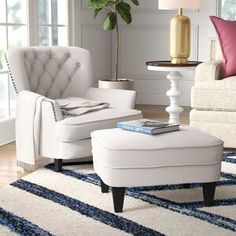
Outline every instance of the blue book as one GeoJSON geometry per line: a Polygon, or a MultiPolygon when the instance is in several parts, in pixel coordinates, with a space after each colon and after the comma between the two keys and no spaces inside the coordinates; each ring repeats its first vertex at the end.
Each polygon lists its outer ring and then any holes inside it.
{"type": "Polygon", "coordinates": [[[179,129],[179,125],[177,124],[172,124],[160,122],[161,121],[142,119],[138,119],[140,120],[134,120],[130,121],[120,122],[117,123],[117,127],[125,130],[137,132],[152,135],[159,134],[169,132],[178,131],[179,129]]]}

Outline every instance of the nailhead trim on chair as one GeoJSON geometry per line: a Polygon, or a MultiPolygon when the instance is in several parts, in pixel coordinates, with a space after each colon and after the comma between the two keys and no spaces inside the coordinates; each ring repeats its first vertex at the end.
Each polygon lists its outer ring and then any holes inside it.
{"type": "Polygon", "coordinates": [[[54,119],[56,123],[58,120],[57,119],[55,107],[52,101],[51,101],[46,98],[45,97],[44,101],[49,102],[51,104],[53,111],[54,115],[54,119]]]}
{"type": "Polygon", "coordinates": [[[7,65],[8,73],[11,79],[12,84],[17,95],[19,93],[16,87],[15,80],[14,82],[13,76],[11,72],[10,66],[8,61],[6,53],[5,54],[5,58],[7,65]]]}

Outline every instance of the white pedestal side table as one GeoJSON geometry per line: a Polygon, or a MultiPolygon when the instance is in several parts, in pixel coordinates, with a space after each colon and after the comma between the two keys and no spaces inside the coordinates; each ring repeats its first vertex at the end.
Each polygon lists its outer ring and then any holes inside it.
{"type": "Polygon", "coordinates": [[[195,61],[191,61],[187,63],[189,64],[173,64],[169,61],[148,61],[150,62],[146,62],[146,63],[148,70],[152,71],[165,72],[169,72],[168,76],[167,74],[167,79],[170,80],[171,84],[171,88],[166,93],[170,100],[170,104],[166,109],[166,110],[169,114],[169,123],[178,124],[180,124],[180,115],[183,111],[184,110],[179,104],[179,98],[182,94],[181,90],[179,88],[179,80],[181,80],[183,76],[181,72],[187,71],[191,71],[195,70],[196,66],[200,64],[202,62],[195,61]]]}

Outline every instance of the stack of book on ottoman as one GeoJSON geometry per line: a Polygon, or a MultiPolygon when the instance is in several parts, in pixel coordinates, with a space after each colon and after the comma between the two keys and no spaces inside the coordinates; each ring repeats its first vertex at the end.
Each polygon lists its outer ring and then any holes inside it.
{"type": "Polygon", "coordinates": [[[161,121],[142,119],[138,119],[140,120],[134,120],[130,121],[120,122],[117,123],[117,127],[125,130],[137,132],[146,134],[153,135],[169,132],[178,131],[179,129],[179,124],[172,124],[160,122],[161,121]]]}

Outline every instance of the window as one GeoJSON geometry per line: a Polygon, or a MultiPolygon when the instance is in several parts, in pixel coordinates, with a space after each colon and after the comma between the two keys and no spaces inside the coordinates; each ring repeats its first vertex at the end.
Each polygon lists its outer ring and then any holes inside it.
{"type": "Polygon", "coordinates": [[[67,13],[68,4],[66,0],[38,0],[38,10],[39,32],[39,45],[66,45],[68,44],[67,29],[68,20],[67,13]]]}
{"type": "Polygon", "coordinates": [[[8,48],[25,46],[30,45],[59,45],[64,46],[68,45],[68,0],[0,0],[0,120],[7,119],[15,116],[15,93],[9,80],[4,56],[5,52],[8,48]]]}
{"type": "Polygon", "coordinates": [[[221,14],[222,18],[229,20],[236,20],[236,1],[234,0],[222,0],[222,7],[221,14]]]}
{"type": "Polygon", "coordinates": [[[8,118],[14,116],[15,108],[15,94],[9,81],[4,55],[6,50],[11,47],[19,47],[27,45],[27,19],[26,15],[27,10],[26,5],[26,1],[16,0],[0,0],[0,36],[1,34],[0,41],[0,120],[8,118]]]}

